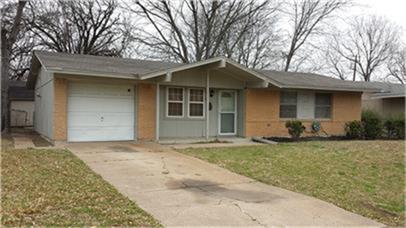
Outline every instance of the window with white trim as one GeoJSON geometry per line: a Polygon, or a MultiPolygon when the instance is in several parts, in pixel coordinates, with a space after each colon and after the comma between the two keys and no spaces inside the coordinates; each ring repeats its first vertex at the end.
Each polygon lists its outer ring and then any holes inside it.
{"type": "Polygon", "coordinates": [[[297,92],[281,92],[280,95],[280,118],[296,118],[297,116],[297,92]]]}
{"type": "Polygon", "coordinates": [[[188,103],[189,111],[188,116],[194,118],[199,118],[204,117],[204,98],[205,94],[204,89],[189,89],[189,98],[188,100],[189,104],[188,103]]]}
{"type": "Polygon", "coordinates": [[[331,117],[331,94],[327,93],[316,93],[315,96],[315,118],[318,119],[330,119],[331,117]]]}
{"type": "Polygon", "coordinates": [[[170,117],[183,117],[183,113],[184,95],[184,89],[182,88],[168,88],[167,91],[167,116],[170,117]]]}

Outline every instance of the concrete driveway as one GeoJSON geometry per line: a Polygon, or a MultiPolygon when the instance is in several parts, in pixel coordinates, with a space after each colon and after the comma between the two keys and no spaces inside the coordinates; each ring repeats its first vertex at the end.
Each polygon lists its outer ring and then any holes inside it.
{"type": "Polygon", "coordinates": [[[246,177],[235,174],[217,166],[208,163],[173,151],[168,147],[154,144],[112,143],[79,143],[67,145],[69,149],[84,161],[97,173],[113,185],[122,193],[135,201],[142,208],[151,214],[165,226],[304,226],[381,226],[383,225],[356,214],[351,213],[326,202],[307,196],[257,182],[246,177]]]}

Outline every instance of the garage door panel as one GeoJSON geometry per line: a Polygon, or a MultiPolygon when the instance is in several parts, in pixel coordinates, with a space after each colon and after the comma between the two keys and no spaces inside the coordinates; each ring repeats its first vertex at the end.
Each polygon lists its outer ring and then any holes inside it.
{"type": "Polygon", "coordinates": [[[132,85],[111,85],[88,83],[82,83],[74,82],[69,84],[68,107],[68,141],[107,141],[130,140],[134,139],[135,120],[134,113],[134,90],[132,85]]]}
{"type": "Polygon", "coordinates": [[[106,111],[123,112],[134,113],[134,103],[133,105],[134,100],[126,99],[112,99],[106,98],[102,99],[100,98],[78,97],[70,97],[68,105],[68,110],[72,112],[101,112],[106,111]]]}
{"type": "Polygon", "coordinates": [[[133,114],[131,113],[102,113],[98,114],[88,113],[84,113],[70,112],[69,114],[71,123],[69,127],[92,127],[99,126],[103,127],[110,126],[114,126],[118,127],[123,126],[128,126],[129,123],[134,124],[133,114]]]}
{"type": "Polygon", "coordinates": [[[133,140],[134,135],[133,128],[129,127],[123,127],[119,128],[115,127],[87,127],[86,129],[74,127],[70,129],[71,132],[71,136],[70,141],[80,142],[81,141],[112,141],[129,140],[133,140]],[[95,139],[95,135],[98,135],[97,139],[95,139]]]}
{"type": "Polygon", "coordinates": [[[131,99],[133,91],[133,89],[132,85],[125,85],[127,86],[119,85],[111,85],[88,83],[71,83],[70,90],[70,96],[75,97],[75,96],[86,97],[119,97],[123,98],[127,97],[131,99]],[[127,87],[124,89],[122,88],[127,87]]]}

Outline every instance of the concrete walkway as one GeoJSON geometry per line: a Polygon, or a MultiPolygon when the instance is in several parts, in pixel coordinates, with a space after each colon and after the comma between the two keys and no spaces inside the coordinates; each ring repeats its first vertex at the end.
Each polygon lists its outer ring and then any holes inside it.
{"type": "Polygon", "coordinates": [[[151,214],[165,226],[325,226],[382,226],[382,224],[344,210],[326,202],[307,196],[257,182],[195,158],[183,155],[173,151],[168,147],[155,144],[111,143],[79,143],[66,146],[91,167],[96,172],[113,185],[122,193],[135,201],[142,208],[151,214]]]}
{"type": "Polygon", "coordinates": [[[11,131],[10,135],[14,142],[14,148],[17,149],[38,148],[36,149],[43,148],[51,148],[52,146],[51,144],[39,135],[31,130],[32,129],[11,129],[11,131]]]}

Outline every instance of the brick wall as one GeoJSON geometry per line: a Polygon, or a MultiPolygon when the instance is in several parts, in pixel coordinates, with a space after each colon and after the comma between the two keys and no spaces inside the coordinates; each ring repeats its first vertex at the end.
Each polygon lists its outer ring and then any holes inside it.
{"type": "Polygon", "coordinates": [[[58,141],[66,141],[67,139],[67,88],[68,84],[66,79],[57,78],[55,77],[53,82],[54,84],[54,99],[53,122],[53,140],[58,141]]]}
{"type": "MultiPolygon", "coordinates": [[[[285,126],[285,121],[279,119],[279,91],[274,90],[256,89],[249,89],[245,91],[246,102],[245,107],[245,133],[246,137],[259,136],[289,136],[288,132],[285,126]]],[[[360,120],[361,116],[361,93],[335,92],[332,97],[332,118],[329,120],[320,120],[321,126],[326,133],[330,135],[344,135],[344,126],[347,121],[356,120],[360,120]]],[[[308,132],[303,135],[313,135],[310,131],[310,126],[313,120],[301,120],[309,132],[308,132]]]]}
{"type": "Polygon", "coordinates": [[[139,140],[143,140],[150,141],[155,140],[156,116],[156,85],[150,84],[137,84],[137,98],[138,102],[137,111],[137,136],[139,140]]]}

